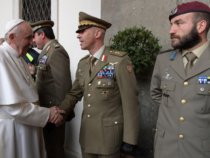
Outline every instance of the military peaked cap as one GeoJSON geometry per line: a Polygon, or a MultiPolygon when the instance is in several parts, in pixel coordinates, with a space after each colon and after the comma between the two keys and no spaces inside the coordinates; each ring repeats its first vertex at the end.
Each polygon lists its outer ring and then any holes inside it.
{"type": "Polygon", "coordinates": [[[33,31],[34,32],[35,32],[39,29],[45,27],[53,27],[54,26],[54,22],[50,20],[42,20],[44,21],[39,21],[32,23],[33,22],[28,22],[31,27],[32,27],[33,31]]]}
{"type": "Polygon", "coordinates": [[[79,23],[78,27],[79,29],[75,32],[78,33],[83,30],[84,30],[93,26],[99,27],[105,30],[111,27],[112,24],[96,17],[94,17],[83,12],[80,12],[79,15],[79,23]]]}

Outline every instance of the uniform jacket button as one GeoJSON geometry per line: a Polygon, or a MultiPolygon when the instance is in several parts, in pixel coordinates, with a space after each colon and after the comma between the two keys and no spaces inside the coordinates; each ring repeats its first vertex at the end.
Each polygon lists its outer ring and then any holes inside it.
{"type": "Polygon", "coordinates": [[[165,89],[168,87],[164,86],[162,87],[165,89]]]}
{"type": "Polygon", "coordinates": [[[184,86],[188,86],[190,84],[188,82],[184,82],[184,86]]]}
{"type": "Polygon", "coordinates": [[[90,103],[89,105],[88,103],[88,107],[91,107],[90,103]]]}
{"type": "Polygon", "coordinates": [[[115,124],[118,124],[117,120],[116,122],[115,120],[115,124]]]}
{"type": "Polygon", "coordinates": [[[180,121],[183,122],[185,120],[184,117],[180,117],[180,121]]]}
{"type": "Polygon", "coordinates": [[[182,104],[186,104],[186,100],[182,100],[181,102],[182,104]]]}
{"type": "Polygon", "coordinates": [[[185,137],[183,135],[179,135],[179,138],[182,139],[185,137]]]}
{"type": "Polygon", "coordinates": [[[91,83],[89,83],[88,85],[90,88],[91,84],[91,83]]]}
{"type": "Polygon", "coordinates": [[[88,94],[88,97],[91,97],[91,94],[88,94]]]}
{"type": "Polygon", "coordinates": [[[90,115],[87,115],[88,118],[90,118],[90,115]]]}

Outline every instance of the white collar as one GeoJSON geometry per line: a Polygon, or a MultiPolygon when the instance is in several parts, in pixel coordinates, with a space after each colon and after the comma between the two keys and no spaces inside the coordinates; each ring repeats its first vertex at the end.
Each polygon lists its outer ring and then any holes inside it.
{"type": "Polygon", "coordinates": [[[12,56],[18,58],[20,58],[20,54],[14,49],[6,42],[5,41],[2,45],[7,52],[12,56]]]}

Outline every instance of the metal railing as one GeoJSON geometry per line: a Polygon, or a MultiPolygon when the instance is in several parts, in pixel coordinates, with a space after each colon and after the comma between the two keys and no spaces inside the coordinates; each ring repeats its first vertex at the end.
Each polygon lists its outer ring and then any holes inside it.
{"type": "Polygon", "coordinates": [[[25,21],[29,21],[33,22],[43,20],[51,20],[51,0],[22,0],[22,17],[25,21]]]}

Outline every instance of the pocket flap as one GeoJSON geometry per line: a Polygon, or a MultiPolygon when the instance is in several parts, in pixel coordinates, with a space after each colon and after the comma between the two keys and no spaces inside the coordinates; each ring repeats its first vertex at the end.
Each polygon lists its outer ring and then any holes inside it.
{"type": "Polygon", "coordinates": [[[196,87],[196,92],[197,94],[201,94],[210,95],[210,85],[208,84],[198,84],[196,87]]]}
{"type": "Polygon", "coordinates": [[[104,79],[105,78],[101,79],[98,79],[96,83],[96,87],[99,88],[113,88],[114,86],[114,80],[112,79],[108,79],[110,78],[104,79]]]}
{"type": "Polygon", "coordinates": [[[176,83],[170,82],[161,81],[161,87],[159,88],[166,90],[174,91],[176,83]]]}
{"type": "Polygon", "coordinates": [[[104,126],[111,126],[116,125],[123,124],[123,115],[116,115],[118,116],[106,117],[102,118],[103,127],[104,126]]]}
{"type": "Polygon", "coordinates": [[[210,140],[205,140],[201,143],[203,143],[203,149],[205,152],[210,151],[210,140]]]}
{"type": "Polygon", "coordinates": [[[46,70],[46,65],[42,64],[39,64],[38,69],[41,70],[46,70]]]}

